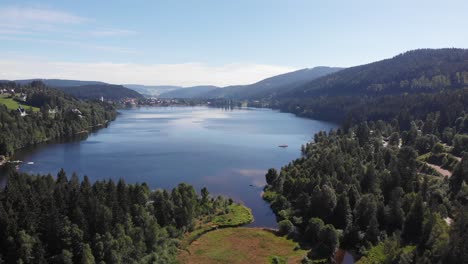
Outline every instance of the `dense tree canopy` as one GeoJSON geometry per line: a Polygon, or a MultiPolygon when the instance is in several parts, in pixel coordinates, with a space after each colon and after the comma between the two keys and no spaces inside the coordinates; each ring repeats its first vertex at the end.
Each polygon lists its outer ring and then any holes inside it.
{"type": "Polygon", "coordinates": [[[284,98],[304,98],[320,96],[369,95],[373,96],[378,95],[408,93],[435,92],[445,89],[458,89],[468,86],[468,50],[464,49],[420,49],[406,52],[398,55],[392,58],[344,69],[335,73],[324,76],[292,89],[286,89],[277,93],[272,97],[280,100],[284,98]]]}
{"type": "MultiPolygon", "coordinates": [[[[329,133],[321,132],[314,136],[314,140],[303,147],[303,157],[283,167],[279,173],[272,169],[266,174],[267,185],[264,198],[269,200],[280,221],[292,221],[304,241],[313,245],[309,258],[331,257],[338,246],[334,237],[339,238],[340,247],[353,250],[358,255],[364,255],[362,263],[375,263],[375,252],[391,245],[398,254],[392,256],[382,251],[392,264],[399,261],[413,263],[456,263],[448,260],[466,260],[462,253],[463,233],[454,230],[466,230],[463,208],[468,202],[468,162],[465,123],[467,117],[468,89],[441,93],[361,98],[350,105],[363,112],[358,115],[352,114],[346,125],[329,133]],[[451,171],[449,177],[444,177],[435,170],[434,166],[451,171]]],[[[348,107],[335,103],[348,98],[327,98],[316,99],[332,107],[348,107]]],[[[310,104],[312,109],[318,105],[310,104]]]]}
{"type": "Polygon", "coordinates": [[[137,92],[131,89],[125,87],[121,85],[101,84],[89,84],[85,85],[58,87],[56,88],[61,90],[65,93],[76,97],[80,99],[92,99],[97,100],[102,97],[106,100],[120,100],[128,98],[143,98],[143,96],[137,92]]]}
{"type": "Polygon", "coordinates": [[[170,192],[163,190],[151,191],[146,184],[127,185],[122,179],[116,183],[111,180],[99,181],[91,184],[86,176],[81,181],[75,173],[69,178],[63,170],[58,173],[56,180],[51,176],[31,176],[15,173],[10,176],[8,184],[0,193],[0,259],[8,263],[148,263],[173,263],[177,249],[178,239],[184,232],[193,228],[195,219],[203,215],[210,215],[226,209],[230,201],[221,197],[211,198],[205,188],[203,196],[198,196],[192,186],[180,184],[170,192]]]}

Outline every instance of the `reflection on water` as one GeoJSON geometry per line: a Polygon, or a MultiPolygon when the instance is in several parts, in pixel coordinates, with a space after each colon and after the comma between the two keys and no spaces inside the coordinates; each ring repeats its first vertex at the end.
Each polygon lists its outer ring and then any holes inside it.
{"type": "Polygon", "coordinates": [[[243,202],[253,210],[255,221],[252,226],[276,227],[275,218],[267,203],[262,200],[260,195],[265,182],[264,175],[268,168],[274,167],[278,169],[292,160],[300,156],[300,146],[311,139],[314,133],[336,127],[332,124],[300,118],[288,114],[266,109],[239,109],[231,110],[202,107],[165,107],[163,108],[146,108],[123,110],[116,120],[106,128],[90,134],[86,141],[76,141],[43,145],[18,152],[15,158],[23,160],[20,170],[24,172],[48,174],[55,174],[63,167],[68,173],[77,172],[80,176],[88,175],[91,180],[124,178],[129,183],[146,182],[153,188],[172,188],[182,181],[191,184],[198,190],[206,186],[213,195],[226,195],[243,202]],[[278,148],[279,144],[288,144],[289,148],[278,148]],[[27,161],[35,164],[26,165],[27,161]]]}

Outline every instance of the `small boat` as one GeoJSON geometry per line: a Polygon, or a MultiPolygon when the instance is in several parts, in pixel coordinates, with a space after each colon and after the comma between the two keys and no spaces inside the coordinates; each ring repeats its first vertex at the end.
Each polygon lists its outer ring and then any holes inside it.
{"type": "Polygon", "coordinates": [[[33,163],[35,162],[29,162],[26,164],[31,165],[35,164],[33,163]]]}
{"type": "Polygon", "coordinates": [[[283,145],[280,145],[277,147],[286,148],[289,146],[285,144],[281,144],[283,145]]]}

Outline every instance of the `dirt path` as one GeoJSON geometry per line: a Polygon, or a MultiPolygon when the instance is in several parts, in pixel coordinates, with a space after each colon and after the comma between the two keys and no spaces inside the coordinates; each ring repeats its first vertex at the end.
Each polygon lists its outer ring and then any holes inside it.
{"type": "Polygon", "coordinates": [[[449,171],[444,169],[439,166],[432,164],[426,162],[426,166],[427,165],[435,170],[443,176],[446,177],[450,177],[452,176],[452,172],[449,171]]]}

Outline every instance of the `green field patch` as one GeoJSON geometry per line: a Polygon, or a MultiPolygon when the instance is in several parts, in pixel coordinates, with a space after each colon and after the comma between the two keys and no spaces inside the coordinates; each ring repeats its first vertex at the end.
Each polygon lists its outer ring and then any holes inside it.
{"type": "Polygon", "coordinates": [[[217,215],[213,220],[214,224],[219,226],[220,227],[224,227],[237,226],[246,224],[251,223],[254,219],[250,208],[247,208],[246,206],[238,204],[233,204],[228,207],[229,212],[227,214],[217,215]]]}
{"type": "Polygon", "coordinates": [[[219,212],[212,220],[208,220],[204,218],[198,220],[198,224],[195,229],[191,232],[187,233],[184,237],[181,242],[181,248],[185,248],[201,236],[206,233],[220,228],[231,227],[235,227],[247,224],[253,222],[254,218],[250,208],[240,204],[232,204],[228,206],[227,211],[223,211],[219,212]]]}
{"type": "Polygon", "coordinates": [[[307,253],[307,251],[299,248],[297,243],[285,237],[279,236],[273,231],[259,228],[252,228],[239,227],[235,228],[225,228],[212,231],[202,236],[188,247],[188,252],[195,252],[191,254],[184,251],[179,255],[179,263],[202,263],[206,264],[215,263],[299,263],[307,253]]]}
{"type": "MultiPolygon", "coordinates": [[[[5,105],[8,109],[13,110],[17,110],[20,105],[25,109],[27,110],[32,106],[24,105],[26,104],[21,104],[13,98],[4,96],[5,95],[0,95],[0,104],[1,104],[5,105]]],[[[40,110],[40,109],[36,107],[32,107],[32,110],[36,112],[40,110]]]]}

